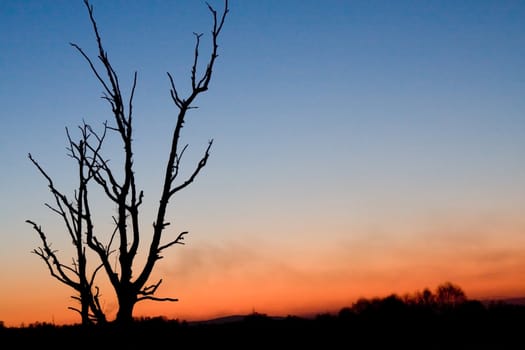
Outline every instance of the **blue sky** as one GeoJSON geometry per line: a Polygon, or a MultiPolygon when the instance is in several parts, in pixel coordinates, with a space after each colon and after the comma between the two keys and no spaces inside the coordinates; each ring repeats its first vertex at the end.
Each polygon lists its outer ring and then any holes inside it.
{"type": "MultiPolygon", "coordinates": [[[[460,259],[458,271],[448,275],[443,263],[429,263],[425,283],[438,283],[449,276],[484,294],[500,292],[476,284],[469,268],[477,261],[465,252],[475,245],[483,257],[498,253],[512,257],[513,271],[525,278],[525,248],[523,212],[525,208],[525,1],[245,1],[233,0],[219,44],[219,55],[209,91],[199,99],[186,124],[183,141],[191,144],[185,169],[191,170],[210,138],[215,139],[209,163],[194,184],[172,202],[172,221],[192,234],[182,256],[200,248],[235,256],[246,247],[264,262],[270,259],[303,272],[308,264],[319,265],[342,247],[349,247],[344,264],[369,269],[380,257],[429,256],[428,261],[436,261],[435,248],[454,252],[448,259],[460,259]]],[[[0,295],[6,301],[17,291],[18,275],[40,275],[43,283],[49,278],[41,262],[28,252],[38,245],[37,236],[23,220],[32,218],[51,230],[57,246],[68,245],[60,231],[60,222],[42,204],[51,200],[46,184],[26,156],[30,151],[64,188],[74,189],[73,163],[66,156],[65,126],[73,130],[83,119],[97,126],[111,115],[101,96],[102,90],[81,56],[68,44],[73,41],[95,58],[95,43],[83,1],[1,1],[0,6],[0,161],[3,167],[0,176],[0,260],[3,266],[17,267],[17,272],[1,271],[1,279],[11,286],[0,295]]],[[[192,32],[203,32],[202,57],[207,57],[211,19],[203,1],[91,1],[108,55],[128,92],[133,71],[137,70],[139,78],[135,101],[136,125],[135,149],[138,181],[145,191],[144,226],[152,225],[171,130],[177,111],[169,97],[168,70],[182,90],[188,91],[194,39],[192,32]]],[[[377,278],[370,292],[384,291],[393,281],[377,278]]],[[[525,287],[501,283],[508,290],[525,292],[525,287]]],[[[389,267],[380,265],[377,270],[392,275],[389,267]]],[[[100,201],[101,212],[112,208],[100,201]]],[[[49,288],[61,288],[49,280],[49,288]]],[[[211,2],[219,10],[221,1],[211,2]]],[[[119,152],[118,143],[110,152],[119,152]]]]}

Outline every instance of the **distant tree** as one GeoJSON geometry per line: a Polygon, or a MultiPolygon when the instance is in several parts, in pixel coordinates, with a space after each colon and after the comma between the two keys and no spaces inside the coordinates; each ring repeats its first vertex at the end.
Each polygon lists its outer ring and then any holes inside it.
{"type": "Polygon", "coordinates": [[[420,306],[433,307],[436,301],[436,297],[435,296],[430,289],[426,288],[421,292],[417,292],[415,296],[415,303],[420,306]]]}
{"type": "Polygon", "coordinates": [[[351,310],[358,314],[359,314],[363,313],[367,311],[371,308],[372,304],[372,303],[369,299],[362,297],[361,297],[352,305],[351,310]]]}
{"type": "Polygon", "coordinates": [[[338,315],[338,317],[343,320],[348,320],[352,318],[355,314],[354,310],[350,307],[343,307],[339,310],[338,315]]]}
{"type": "Polygon", "coordinates": [[[224,0],[224,10],[219,14],[211,5],[207,4],[213,19],[211,51],[203,74],[198,73],[201,34],[195,33],[193,62],[190,73],[191,91],[185,97],[176,87],[172,75],[167,72],[171,98],[178,111],[175,121],[162,182],[163,186],[156,215],[145,260],[140,271],[136,270],[136,259],[143,234],[140,229],[139,213],[143,200],[143,191],[139,190],[136,181],[133,154],[133,101],[138,74],[134,73],[130,94],[127,100],[122,93],[118,76],[105,51],[97,24],[94,17],[93,7],[88,0],[84,0],[95,37],[98,51],[97,55],[101,68],[75,43],[70,44],[84,57],[103,90],[103,99],[108,102],[111,109],[113,124],[104,122],[102,132],[95,132],[89,124],[81,126],[82,136],[80,142],[70,142],[70,155],[77,160],[80,183],[72,203],[62,192],[57,190],[51,178],[30,155],[31,160],[45,177],[55,198],[56,206],[48,206],[63,218],[77,252],[72,268],[61,263],[56,253],[47,242],[47,237],[43,230],[32,221],[28,221],[39,234],[43,246],[35,251],[46,263],[52,276],[78,291],[83,311],[87,304],[96,313],[102,312],[98,303],[98,290],[93,288],[96,272],[103,268],[118,299],[117,323],[128,323],[133,321],[133,311],[136,303],[143,300],[166,301],[177,301],[177,298],[154,296],[163,279],[151,284],[147,284],[152,272],[163,251],[176,244],[182,244],[187,231],[180,232],[174,239],[162,242],[164,230],[170,224],[165,218],[169,202],[175,194],[189,186],[206,165],[213,140],[209,141],[202,157],[188,177],[180,181],[181,160],[188,146],[179,144],[182,129],[189,111],[195,108],[194,103],[198,96],[208,90],[218,52],[218,39],[228,12],[228,1],[224,0]],[[116,208],[116,213],[113,217],[115,228],[105,244],[95,230],[88,197],[88,186],[99,186],[107,198],[116,208]],[[102,154],[106,136],[114,134],[123,143],[123,161],[120,169],[102,154]],[[90,276],[87,272],[85,247],[93,251],[100,261],[90,276]],[[69,278],[66,272],[71,272],[76,276],[76,280],[69,278]],[[109,261],[113,254],[117,255],[116,262],[109,261]]]}
{"type": "Polygon", "coordinates": [[[405,311],[406,305],[402,299],[402,298],[395,294],[391,294],[381,300],[380,305],[380,309],[383,314],[387,314],[394,315],[399,314],[405,311]]]}
{"type": "Polygon", "coordinates": [[[452,307],[459,305],[465,302],[467,299],[466,295],[462,289],[458,286],[450,282],[446,282],[439,285],[436,290],[436,299],[437,303],[441,306],[452,307]]]}

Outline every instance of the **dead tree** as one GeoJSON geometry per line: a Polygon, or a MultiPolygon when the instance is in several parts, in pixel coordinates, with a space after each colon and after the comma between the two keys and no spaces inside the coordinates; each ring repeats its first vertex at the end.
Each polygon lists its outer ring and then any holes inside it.
{"type": "Polygon", "coordinates": [[[177,88],[171,74],[167,73],[170,89],[170,94],[177,111],[163,179],[163,186],[156,215],[151,234],[151,239],[146,260],[140,271],[133,271],[143,232],[140,232],[139,218],[140,208],[143,202],[143,192],[138,189],[135,179],[133,152],[133,99],[137,81],[137,71],[134,75],[129,97],[125,99],[121,91],[118,77],[104,48],[92,7],[87,0],[84,0],[96,39],[100,69],[96,65],[94,61],[76,43],[70,43],[86,60],[92,72],[103,88],[103,99],[108,102],[112,113],[112,125],[105,124],[102,136],[90,129],[96,141],[93,146],[93,140],[86,140],[85,146],[90,151],[89,175],[103,190],[106,196],[115,206],[117,211],[113,218],[115,226],[115,240],[111,239],[108,244],[103,244],[91,228],[86,231],[86,243],[98,256],[118,299],[117,323],[128,323],[133,321],[133,311],[136,303],[143,300],[166,301],[175,301],[179,299],[168,297],[157,297],[155,294],[163,279],[151,284],[149,279],[156,263],[165,249],[178,244],[182,244],[187,231],[179,232],[174,239],[162,240],[164,231],[170,223],[165,220],[168,205],[173,196],[191,184],[206,165],[213,140],[210,140],[201,158],[187,178],[179,179],[182,157],[188,145],[180,145],[181,132],[190,109],[196,108],[193,104],[198,96],[208,90],[218,52],[218,39],[229,11],[227,0],[221,13],[217,12],[211,5],[207,4],[213,20],[211,50],[205,70],[201,73],[198,72],[201,34],[195,33],[194,55],[190,73],[191,92],[184,96],[177,88]],[[116,169],[114,164],[110,164],[98,147],[107,132],[116,135],[123,144],[124,154],[122,168],[116,169]],[[112,241],[119,246],[114,248],[118,256],[118,262],[116,266],[110,263],[111,245],[112,241]],[[124,177],[119,180],[116,171],[124,177]]]}
{"type": "Polygon", "coordinates": [[[36,160],[29,153],[28,157],[47,181],[49,189],[53,196],[55,201],[54,205],[46,203],[46,206],[61,217],[69,234],[76,254],[71,265],[62,264],[57,251],[53,250],[42,227],[31,220],[26,220],[39,235],[42,245],[32,251],[44,261],[51,275],[62,283],[74,289],[78,294],[71,297],[80,303],[80,309],[73,307],[68,308],[81,314],[81,321],[83,325],[106,322],[106,318],[99,301],[99,289],[94,284],[96,275],[102,266],[100,263],[93,271],[89,271],[86,256],[86,245],[83,236],[85,230],[90,231],[92,227],[88,196],[88,183],[92,178],[90,171],[94,159],[89,160],[87,154],[92,152],[96,153],[100,150],[101,142],[95,147],[87,148],[90,135],[90,127],[84,124],[81,128],[81,140],[74,143],[66,127],[66,132],[69,142],[68,153],[77,163],[78,178],[79,182],[72,201],[61,191],[55,185],[52,179],[36,160]]]}

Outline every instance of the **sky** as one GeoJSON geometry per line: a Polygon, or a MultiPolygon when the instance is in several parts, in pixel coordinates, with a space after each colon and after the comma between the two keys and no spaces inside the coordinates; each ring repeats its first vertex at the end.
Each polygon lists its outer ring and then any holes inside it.
{"type": "MultiPolygon", "coordinates": [[[[230,11],[219,40],[219,53],[209,90],[196,101],[183,130],[182,142],[190,145],[182,167],[189,173],[197,163],[209,140],[214,139],[208,163],[192,185],[171,200],[167,216],[172,224],[164,235],[166,242],[182,231],[189,231],[184,244],[171,247],[157,265],[151,282],[164,278],[157,295],[180,298],[176,303],[140,302],[134,314],[193,320],[255,311],[280,315],[337,310],[361,298],[411,293],[449,281],[459,285],[470,298],[525,297],[525,2],[505,0],[415,1],[230,0],[230,11]]],[[[53,199],[43,178],[26,156],[31,153],[66,193],[72,194],[75,184],[74,162],[67,156],[65,127],[74,134],[84,119],[96,128],[112,117],[101,88],[84,59],[68,43],[76,43],[95,59],[97,51],[87,12],[81,0],[1,0],[0,5],[0,271],[0,320],[10,327],[37,322],[70,323],[79,322],[69,288],[51,278],[42,260],[30,252],[41,244],[26,218],[40,223],[65,263],[72,258],[70,241],[59,218],[44,205],[53,199]]],[[[177,111],[169,96],[169,71],[182,91],[189,92],[195,32],[203,33],[200,58],[208,57],[212,21],[205,2],[192,0],[154,1],[91,0],[107,53],[121,80],[123,91],[128,95],[134,71],[139,72],[135,101],[135,161],[137,181],[145,193],[141,225],[145,240],[150,236],[161,189],[162,177],[177,111]]],[[[114,209],[102,196],[94,197],[96,227],[109,227],[114,209]]],[[[102,290],[102,307],[111,316],[117,309],[110,288],[102,290]]],[[[108,154],[118,155],[121,145],[108,142],[108,154]]],[[[209,3],[220,11],[223,2],[214,0],[209,3]]]]}

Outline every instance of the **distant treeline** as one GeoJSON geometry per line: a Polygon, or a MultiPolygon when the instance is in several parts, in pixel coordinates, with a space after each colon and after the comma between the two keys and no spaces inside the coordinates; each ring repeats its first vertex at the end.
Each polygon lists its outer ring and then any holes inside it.
{"type": "Polygon", "coordinates": [[[251,349],[269,348],[274,349],[303,347],[325,349],[397,348],[412,349],[525,349],[525,305],[510,304],[503,302],[484,302],[468,299],[462,289],[451,283],[444,283],[433,292],[428,289],[410,295],[400,296],[394,294],[381,298],[361,298],[350,306],[341,308],[337,313],[320,313],[313,317],[301,317],[292,315],[277,317],[255,312],[251,314],[207,322],[189,322],[158,317],[136,319],[135,323],[125,326],[114,324],[87,327],[78,325],[58,326],[45,323],[34,324],[24,327],[0,328],[0,339],[21,345],[76,346],[83,348],[107,349],[112,348],[141,349],[155,347],[180,348],[221,347],[251,349]]]}

